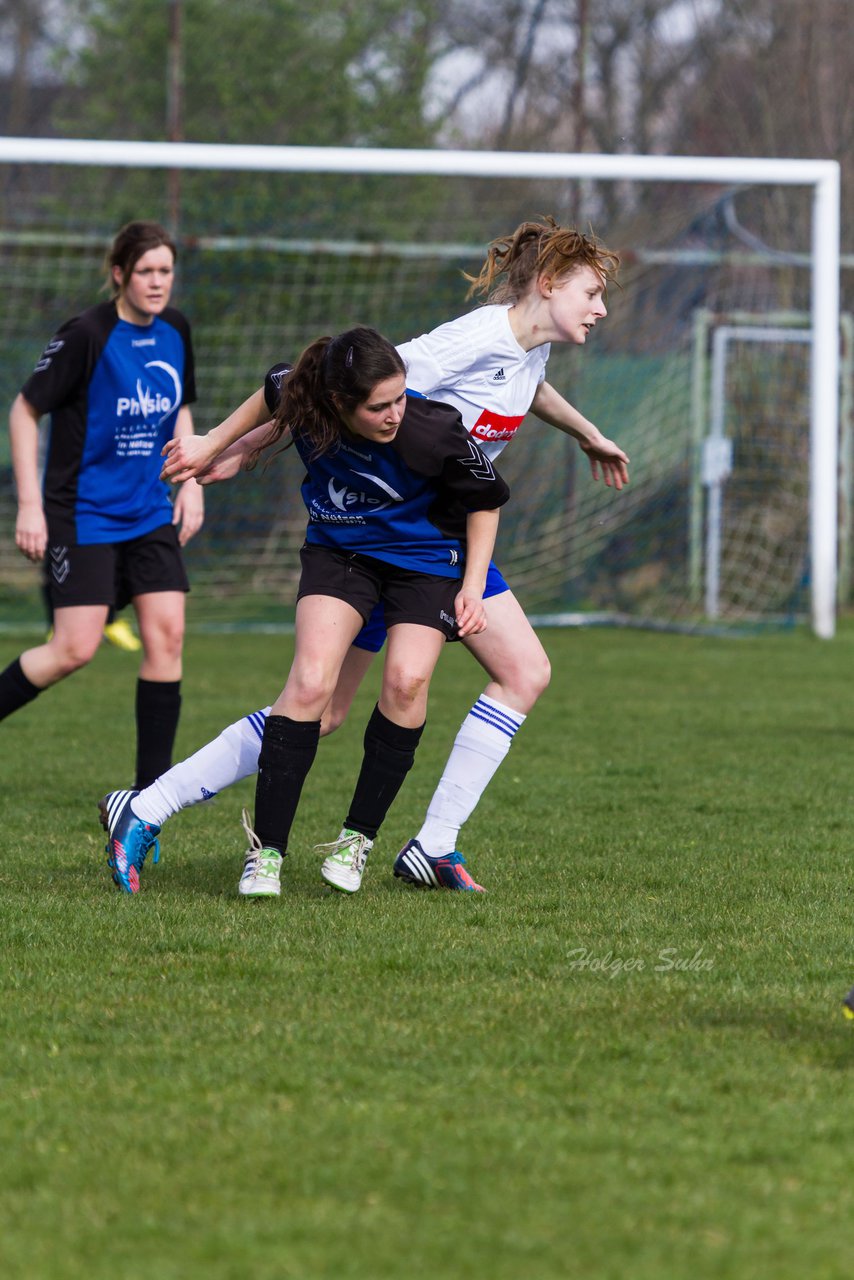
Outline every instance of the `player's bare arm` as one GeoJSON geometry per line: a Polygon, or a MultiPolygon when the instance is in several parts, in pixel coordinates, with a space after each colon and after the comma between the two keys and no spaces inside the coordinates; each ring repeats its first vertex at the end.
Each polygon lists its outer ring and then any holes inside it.
{"type": "Polygon", "coordinates": [[[230,445],[270,419],[263,387],[254,393],[220,424],[204,435],[176,437],[166,443],[162,451],[165,460],[160,477],[175,484],[195,477],[204,470],[230,445]]]}
{"type": "MultiPolygon", "coordinates": [[[[184,546],[200,530],[204,521],[204,495],[198,482],[194,478],[184,482],[177,492],[173,506],[173,522],[179,529],[179,545],[184,546]]],[[[185,404],[179,411],[175,426],[175,438],[185,439],[191,437],[194,431],[191,410],[185,404]]]]}
{"type": "Polygon", "coordinates": [[[11,406],[9,420],[12,463],[18,497],[15,537],[16,547],[29,559],[36,562],[44,559],[47,543],[47,528],[39,479],[38,456],[38,427],[40,414],[20,392],[11,406]]]}
{"type": "MultiPolygon", "coordinates": [[[[223,450],[206,469],[198,474],[197,480],[200,485],[208,485],[232,479],[242,471],[248,468],[252,459],[258,456],[269,444],[273,443],[272,431],[273,423],[269,421],[254,429],[223,450]]],[[[276,441],[280,448],[287,433],[283,437],[279,437],[276,441]]]]}
{"type": "Polygon", "coordinates": [[[482,633],[487,625],[483,599],[488,567],[493,553],[499,520],[499,509],[470,512],[467,517],[466,556],[466,566],[460,590],[455,599],[455,612],[458,624],[459,638],[482,633]]]}
{"type": "Polygon", "coordinates": [[[593,479],[598,481],[600,474],[606,485],[615,487],[619,491],[628,481],[628,470],[629,458],[617,444],[604,436],[599,429],[572,405],[545,380],[539,385],[530,409],[542,421],[574,437],[590,462],[593,479]]]}

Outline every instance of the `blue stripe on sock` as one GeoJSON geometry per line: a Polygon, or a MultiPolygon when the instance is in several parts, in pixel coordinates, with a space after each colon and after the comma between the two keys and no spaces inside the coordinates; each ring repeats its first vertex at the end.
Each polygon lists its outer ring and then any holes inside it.
{"type": "Polygon", "coordinates": [[[261,710],[246,717],[247,721],[255,731],[259,739],[262,741],[266,719],[265,715],[261,710]]]}
{"type": "Polygon", "coordinates": [[[521,721],[516,720],[511,716],[488,703],[479,700],[472,709],[470,713],[474,717],[506,734],[511,739],[521,726],[521,721]]]}

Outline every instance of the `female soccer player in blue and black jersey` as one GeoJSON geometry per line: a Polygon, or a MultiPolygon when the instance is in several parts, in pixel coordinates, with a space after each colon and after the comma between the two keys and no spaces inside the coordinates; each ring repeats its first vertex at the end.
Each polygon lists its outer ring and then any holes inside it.
{"type": "Polygon", "coordinates": [[[42,562],[55,627],[48,642],[26,650],[0,674],[0,720],[93,659],[110,609],[134,603],[144,651],[136,691],[136,780],[142,787],[169,768],[179,714],[185,594],[189,589],[180,548],[203,524],[202,491],[193,479],[182,484],[173,507],[167,485],[160,477],[162,446],[172,437],[193,434],[190,404],[196,397],[190,328],[184,316],[169,306],[177,250],[167,231],[156,223],[135,220],[116,235],[106,260],[112,297],[66,322],[51,339],[9,412],[13,465],[18,494],[16,545],[30,560],[42,562]],[[38,424],[44,414],[50,414],[50,433],[42,483],[38,473],[38,424]]]}
{"type": "MultiPolygon", "coordinates": [[[[310,345],[292,370],[279,365],[264,383],[268,406],[275,413],[274,440],[287,432],[307,469],[301,490],[308,520],[297,601],[295,655],[289,676],[263,727],[253,828],[245,821],[250,845],[238,891],[245,896],[278,895],[281,866],[302,786],[316,752],[322,717],[351,644],[378,603],[382,602],[388,639],[380,698],[366,729],[363,765],[341,834],[328,848],[327,869],[343,878],[336,888],[357,890],[369,849],[411,765],[424,726],[429,679],[445,641],[479,633],[486,626],[483,595],[498,523],[498,511],[510,491],[465,428],[458,412],[447,404],[406,396],[406,367],[395,347],[372,329],[357,328],[310,345]]],[[[110,860],[120,887],[136,892],[140,867],[158,832],[135,818],[131,805],[135,791],[109,793],[102,803],[102,818],[109,833],[110,860]]],[[[458,855],[454,866],[460,879],[471,882],[458,855]]]]}

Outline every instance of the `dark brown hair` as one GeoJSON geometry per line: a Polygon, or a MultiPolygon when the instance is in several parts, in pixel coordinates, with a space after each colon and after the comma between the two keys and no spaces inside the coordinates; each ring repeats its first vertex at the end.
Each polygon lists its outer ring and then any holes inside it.
{"type": "Polygon", "coordinates": [[[174,240],[167,230],[157,222],[140,220],[130,222],[124,225],[115,236],[106,257],[107,284],[115,296],[127,286],[137,262],[149,250],[165,246],[171,250],[174,262],[177,258],[177,250],[174,240]],[[121,285],[116,284],[112,273],[115,266],[121,270],[121,285]]]}
{"type": "Polygon", "coordinates": [[[265,448],[279,439],[290,429],[292,439],[298,435],[312,443],[312,458],[329,451],[340,439],[345,428],[339,411],[351,411],[368,401],[378,383],[395,376],[406,376],[405,364],[393,344],[371,327],[357,326],[336,336],[318,338],[303,351],[292,370],[283,379],[272,431],[265,441],[265,448]]]}

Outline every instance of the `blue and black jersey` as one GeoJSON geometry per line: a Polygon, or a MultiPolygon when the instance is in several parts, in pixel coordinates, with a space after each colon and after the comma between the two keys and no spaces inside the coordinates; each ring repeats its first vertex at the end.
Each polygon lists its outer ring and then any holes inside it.
{"type": "MultiPolygon", "coordinates": [[[[294,432],[294,444],[308,470],[301,491],[309,515],[306,543],[357,552],[421,573],[456,578],[463,576],[467,513],[498,508],[509,499],[509,488],[464,427],[458,411],[440,402],[408,396],[404,415],[394,441],[382,445],[348,433],[329,452],[312,458],[312,445],[294,432]]],[[[283,366],[274,366],[265,379],[265,399],[272,414],[277,407],[283,366]]]]}
{"type": "Polygon", "coordinates": [[[21,392],[38,413],[52,415],[43,483],[45,513],[52,542],[86,545],[130,540],[172,520],[169,486],[159,479],[162,447],[172,437],[179,408],[195,399],[194,363],[189,325],[180,312],[168,307],[147,326],[137,326],[119,318],[114,300],[95,305],[64,324],[48,344],[21,392]]]}

